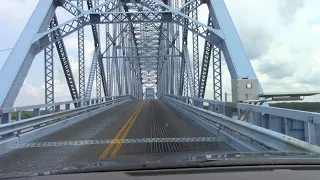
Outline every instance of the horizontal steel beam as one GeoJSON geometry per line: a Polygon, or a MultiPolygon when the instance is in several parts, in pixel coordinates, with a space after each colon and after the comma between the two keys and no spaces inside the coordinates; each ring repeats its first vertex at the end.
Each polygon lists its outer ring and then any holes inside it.
{"type": "MultiPolygon", "coordinates": [[[[136,47],[118,47],[121,49],[137,49],[135,48],[142,49],[159,49],[159,48],[159,46],[153,46],[155,47],[149,46],[140,46],[136,47]]],[[[165,48],[160,48],[160,49],[164,49],[165,48]]]]}
{"type": "Polygon", "coordinates": [[[169,57],[182,57],[179,55],[166,55],[162,56],[128,56],[130,57],[126,56],[118,56],[114,57],[116,56],[112,57],[108,56],[109,57],[102,57],[105,58],[154,58],[169,57]]]}

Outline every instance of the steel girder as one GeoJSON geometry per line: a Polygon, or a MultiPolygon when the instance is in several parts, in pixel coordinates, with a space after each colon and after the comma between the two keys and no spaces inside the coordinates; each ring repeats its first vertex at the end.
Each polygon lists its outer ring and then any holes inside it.
{"type": "MultiPolygon", "coordinates": [[[[95,47],[101,47],[100,45],[99,30],[100,29],[98,25],[96,24],[92,24],[91,26],[93,35],[94,43],[95,47]]],[[[90,10],[94,7],[93,6],[92,0],[88,0],[87,2],[88,10],[90,10]]],[[[99,5],[99,0],[94,0],[95,7],[98,7],[99,5]]],[[[99,9],[95,9],[94,13],[95,12],[99,12],[99,9]]]]}
{"type": "Polygon", "coordinates": [[[77,0],[77,5],[76,5],[72,3],[68,0],[57,0],[58,6],[61,6],[67,11],[75,16],[76,16],[82,13],[83,11],[82,4],[83,4],[82,0],[80,3],[80,0],[77,0]]]}
{"type": "Polygon", "coordinates": [[[19,38],[15,46],[12,50],[6,61],[3,66],[0,72],[0,80],[1,84],[0,93],[0,108],[12,107],[17,96],[30,68],[34,58],[39,51],[39,47],[34,46],[32,42],[34,37],[40,32],[46,31],[53,17],[56,7],[53,0],[49,0],[47,1],[39,1],[37,6],[31,17],[27,23],[25,28],[19,38]],[[21,53],[22,50],[25,53],[21,53]]]}
{"type": "Polygon", "coordinates": [[[129,83],[128,78],[129,80],[128,75],[129,75],[128,71],[130,71],[128,67],[129,65],[129,63],[127,59],[126,59],[124,63],[124,71],[123,69],[124,77],[124,94],[129,94],[128,81],[129,83]]]}
{"type": "Polygon", "coordinates": [[[147,88],[152,86],[155,85],[157,74],[156,68],[157,66],[157,58],[160,58],[158,57],[152,57],[152,55],[156,55],[160,50],[158,45],[158,48],[142,48],[140,47],[153,46],[157,46],[159,42],[159,34],[160,32],[158,27],[154,25],[147,23],[145,24],[140,24],[139,28],[135,28],[135,32],[137,40],[138,49],[138,53],[140,54],[139,60],[140,62],[141,75],[141,79],[143,86],[147,88]],[[144,31],[146,30],[151,30],[149,31],[144,31]],[[143,56],[141,56],[142,53],[143,56]]]}
{"type": "MultiPolygon", "coordinates": [[[[120,83],[120,90],[119,88],[120,95],[123,95],[125,92],[125,76],[124,72],[125,68],[125,58],[118,58],[119,60],[119,69],[120,73],[119,71],[120,83]]],[[[125,40],[123,33],[120,37],[122,38],[120,39],[124,39],[123,41],[121,41],[120,45],[121,45],[119,50],[119,54],[120,54],[125,57],[126,57],[126,54],[125,49],[121,48],[125,46],[124,43],[125,45],[125,40]]],[[[120,26],[120,30],[124,29],[123,28],[123,24],[118,25],[120,26]]]]}
{"type": "MultiPolygon", "coordinates": [[[[115,69],[114,78],[115,82],[114,86],[115,90],[115,95],[120,95],[121,93],[120,75],[119,66],[119,60],[117,56],[121,53],[119,50],[120,47],[118,46],[121,46],[120,43],[119,38],[117,43],[120,45],[117,45],[116,47],[116,51],[115,49],[116,54],[115,57],[117,58],[113,59],[113,63],[114,63],[112,67],[113,68],[115,69]]],[[[117,29],[121,30],[118,25],[119,24],[114,24],[114,28],[117,29]]]]}
{"type": "MultiPolygon", "coordinates": [[[[175,87],[173,86],[175,86],[175,82],[174,82],[175,80],[175,76],[174,78],[176,70],[175,69],[175,64],[173,59],[171,56],[170,61],[170,94],[174,94],[175,87]]],[[[173,55],[174,51],[173,48],[171,52],[173,55]]]]}
{"type": "MultiPolygon", "coordinates": [[[[187,81],[187,77],[185,69],[186,69],[186,63],[185,56],[183,56],[181,64],[180,83],[179,91],[179,95],[184,95],[188,96],[187,89],[187,87],[185,87],[189,84],[185,81],[187,81]]],[[[187,26],[189,20],[188,19],[184,19],[183,26],[184,24],[182,39],[183,50],[185,49],[184,46],[187,46],[188,38],[188,29],[184,26],[187,26]]],[[[184,13],[188,15],[189,15],[189,12],[190,4],[188,0],[185,0],[185,4],[187,4],[184,9],[184,13]]]]}
{"type": "Polygon", "coordinates": [[[189,85],[188,84],[189,88],[189,92],[192,98],[193,97],[195,96],[194,87],[194,77],[193,77],[194,75],[192,71],[191,65],[189,57],[189,54],[188,50],[187,45],[184,45],[184,50],[183,50],[185,62],[186,63],[187,81],[189,85]]]}
{"type": "MultiPolygon", "coordinates": [[[[135,27],[132,23],[128,22],[129,28],[129,29],[131,36],[128,36],[133,40],[129,42],[134,46],[132,47],[136,47],[135,52],[137,57],[138,56],[140,56],[138,49],[138,43],[137,36],[135,32],[135,27]]],[[[136,63],[139,63],[135,66],[136,77],[137,75],[137,80],[142,84],[141,70],[140,63],[140,58],[138,57],[136,63]],[[137,72],[138,70],[138,74],[137,72]]],[[[127,5],[123,5],[123,9],[126,13],[126,15],[125,15],[128,21],[131,21],[132,17],[130,13],[129,14],[130,7],[127,5]]],[[[139,25],[138,23],[137,25],[139,25]]]]}
{"type": "MultiPolygon", "coordinates": [[[[78,64],[79,82],[79,99],[84,99],[85,97],[85,65],[84,46],[84,29],[83,27],[78,29],[78,64]]],[[[83,1],[81,0],[77,0],[77,6],[79,9],[83,9],[83,1]]],[[[82,25],[82,21],[79,21],[79,25],[83,26],[82,25]]],[[[73,10],[74,13],[78,12],[75,10],[73,10]]],[[[81,103],[82,107],[84,104],[85,103],[81,103]]],[[[68,5],[70,5],[69,3],[68,5]]]]}
{"type": "MultiPolygon", "coordinates": [[[[118,40],[116,39],[121,37],[119,36],[123,33],[125,33],[124,38],[125,38],[131,33],[125,31],[128,31],[129,27],[129,25],[126,25],[123,29],[123,30],[118,33],[118,34],[113,37],[110,38],[110,40],[111,42],[106,45],[106,50],[101,54],[104,56],[106,56],[106,54],[109,49],[112,45],[117,44],[116,40],[118,40]]],[[[125,39],[120,39],[120,43],[121,42],[125,39]]]]}
{"type": "MultiPolygon", "coordinates": [[[[213,46],[212,45],[209,41],[206,40],[205,43],[203,55],[202,68],[201,67],[200,79],[199,86],[198,97],[203,98],[204,98],[205,93],[206,89],[207,80],[209,68],[212,51],[213,46]]],[[[207,25],[211,27],[212,25],[212,20],[210,15],[208,18],[208,23],[207,25]]],[[[209,33],[211,32],[207,31],[207,35],[209,35],[209,33]]]]}
{"type": "MultiPolygon", "coordinates": [[[[111,69],[110,64],[110,59],[108,58],[106,58],[106,75],[107,91],[106,96],[110,96],[111,94],[109,87],[110,87],[110,67],[111,69]]],[[[107,46],[109,43],[110,39],[108,38],[104,39],[106,40],[106,51],[107,56],[110,56],[110,48],[108,47],[107,46]]],[[[109,24],[106,24],[105,27],[106,37],[108,36],[106,35],[110,35],[109,32],[109,24]]]]}
{"type": "MultiPolygon", "coordinates": [[[[45,103],[47,104],[54,103],[54,68],[53,49],[54,49],[53,44],[52,44],[47,47],[46,47],[44,51],[44,55],[45,63],[44,62],[45,70],[45,103]]],[[[52,107],[46,107],[45,112],[46,114],[50,113],[54,111],[54,106],[50,106],[52,107]]],[[[54,23],[53,20],[52,20],[49,26],[51,29],[54,23]]],[[[52,38],[52,36],[49,37],[52,38]]]]}
{"type": "Polygon", "coordinates": [[[183,92],[182,96],[189,96],[188,91],[188,85],[189,87],[188,78],[188,71],[185,58],[184,56],[183,61],[184,61],[183,76],[184,81],[183,82],[183,92]]]}
{"type": "Polygon", "coordinates": [[[222,79],[221,62],[221,50],[216,46],[214,46],[213,57],[213,82],[214,88],[213,86],[214,94],[214,100],[218,100],[222,101],[222,79]]]}
{"type": "MultiPolygon", "coordinates": [[[[175,82],[174,73],[175,75],[174,58],[172,57],[168,59],[170,59],[170,94],[174,94],[174,87],[175,83],[174,80],[175,82]]],[[[174,29],[174,25],[175,24],[171,23],[170,22],[169,27],[170,25],[168,33],[169,35],[169,39],[172,45],[175,45],[174,29]]],[[[173,49],[175,48],[171,47],[171,55],[174,55],[175,50],[173,49]]],[[[172,0],[171,3],[171,7],[174,7],[175,2],[172,0]]]]}
{"type": "Polygon", "coordinates": [[[110,90],[112,78],[111,77],[111,62],[110,60],[112,59],[106,58],[106,72],[107,88],[107,96],[111,96],[112,92],[111,94],[111,88],[110,90]]]}
{"type": "Polygon", "coordinates": [[[181,69],[180,74],[180,79],[179,83],[180,81],[179,88],[179,95],[183,96],[182,95],[187,93],[183,93],[184,91],[184,87],[186,90],[186,75],[185,71],[186,73],[185,69],[186,65],[185,67],[185,58],[183,57],[180,66],[181,64],[180,71],[181,69]]]}
{"type": "MultiPolygon", "coordinates": [[[[199,97],[198,96],[199,88],[198,90],[199,84],[199,41],[198,36],[196,33],[192,33],[193,41],[193,63],[194,81],[194,96],[197,97],[199,97]]],[[[197,3],[192,3],[191,10],[191,17],[194,19],[198,19],[198,7],[197,3]]],[[[200,31],[195,23],[191,24],[193,25],[192,28],[196,30],[194,31],[200,31]]]]}
{"type": "MultiPolygon", "coordinates": [[[[110,83],[110,92],[112,96],[115,95],[115,89],[116,89],[118,88],[114,88],[115,84],[115,59],[111,59],[111,73],[110,78],[111,76],[110,83]]],[[[113,43],[112,52],[112,57],[117,56],[117,50],[116,43],[113,43]]],[[[114,23],[113,28],[113,39],[117,34],[117,27],[114,23]]]]}
{"type": "MultiPolygon", "coordinates": [[[[246,56],[239,37],[234,27],[223,0],[210,0],[206,1],[196,0],[191,0],[180,6],[178,2],[172,3],[168,1],[162,2],[157,0],[125,1],[106,0],[100,4],[97,4],[88,10],[79,7],[69,0],[40,0],[39,4],[16,45],[0,73],[0,80],[5,85],[0,90],[0,107],[11,107],[16,97],[36,54],[45,49],[51,44],[55,43],[62,60],[69,88],[73,99],[79,99],[62,39],[68,35],[81,29],[85,26],[89,25],[96,27],[100,24],[125,24],[123,29],[115,32],[112,37],[107,30],[106,37],[107,48],[102,51],[103,57],[110,57],[109,47],[113,46],[115,50],[112,55],[121,57],[125,60],[119,64],[110,58],[112,62],[106,70],[110,73],[110,85],[105,81],[106,87],[113,88],[114,83],[120,83],[122,92],[126,85],[125,81],[126,75],[119,69],[121,73],[117,73],[117,67],[121,68],[126,64],[126,57],[128,57],[129,69],[128,78],[132,78],[129,89],[138,97],[142,97],[142,83],[162,85],[158,90],[164,93],[175,93],[172,89],[176,89],[181,96],[184,91],[194,87],[191,78],[196,84],[197,76],[197,59],[193,65],[187,60],[187,51],[180,52],[179,26],[183,28],[183,47],[187,45],[187,35],[188,31],[192,32],[194,36],[198,36],[203,38],[219,49],[221,62],[221,51],[225,58],[232,78],[256,78],[250,62],[246,56]],[[62,24],[47,30],[57,6],[61,6],[75,16],[62,24]],[[203,3],[207,4],[212,20],[212,26],[201,24],[193,13],[203,3]],[[122,54],[117,54],[116,46],[124,43],[132,49],[122,49],[122,54]],[[173,34],[172,23],[176,23],[176,32],[173,34]],[[175,83],[181,86],[174,88],[175,83]],[[157,58],[142,58],[157,56],[157,58]],[[144,47],[158,47],[153,49],[144,47]],[[27,53],[19,53],[20,50],[27,53]],[[117,78],[117,74],[119,74],[119,82],[117,78]]],[[[95,46],[101,47],[99,43],[99,32],[93,27],[95,46]]],[[[106,78],[101,56],[98,61],[102,79],[106,78]]],[[[195,87],[199,92],[192,95],[199,96],[201,86],[195,87]]],[[[105,96],[108,91],[105,87],[105,96]]],[[[115,93],[109,90],[110,95],[115,93]]],[[[194,47],[199,46],[193,42],[194,47]]]]}
{"type": "MultiPolygon", "coordinates": [[[[116,83],[115,82],[116,91],[116,95],[121,95],[122,93],[121,81],[120,72],[120,63],[119,58],[115,58],[114,60],[115,66],[115,75],[116,79],[115,77],[116,83]]],[[[121,54],[121,50],[118,49],[117,51],[117,55],[120,54],[121,54]]]]}
{"type": "MultiPolygon", "coordinates": [[[[220,41],[222,42],[217,44],[219,49],[223,52],[224,57],[226,61],[231,78],[236,79],[246,78],[253,79],[257,78],[253,68],[246,54],[240,38],[235,28],[232,20],[229,14],[226,6],[223,0],[210,0],[207,5],[211,16],[212,20],[213,27],[220,29],[223,33],[225,38],[220,41]]],[[[262,88],[259,83],[259,93],[263,93],[262,88]]]]}
{"type": "MultiPolygon", "coordinates": [[[[107,96],[107,82],[103,63],[102,58],[99,58],[96,70],[97,70],[96,77],[96,91],[97,97],[101,97],[101,81],[103,87],[104,95],[107,96]]],[[[101,48],[100,41],[100,30],[99,25],[95,24],[92,24],[91,26],[93,35],[94,43],[95,47],[99,47],[99,49],[101,48]]],[[[88,0],[90,1],[87,1],[88,10],[91,10],[93,7],[92,1],[88,0]]],[[[99,7],[99,0],[94,0],[94,7],[98,7],[99,7]]],[[[95,12],[99,12],[99,9],[97,8],[95,10],[95,12]]],[[[100,54],[102,53],[100,52],[99,52],[100,54]]],[[[92,18],[91,16],[90,18],[92,18]]]]}
{"type": "MultiPolygon", "coordinates": [[[[233,23],[228,13],[227,9],[223,0],[214,0],[208,1],[208,6],[210,13],[213,17],[213,26],[218,29],[208,28],[211,33],[215,33],[219,38],[214,38],[210,35],[214,40],[209,41],[214,44],[220,41],[224,42],[221,44],[224,55],[226,59],[229,70],[232,78],[244,78],[242,77],[256,78],[255,74],[252,67],[245,54],[245,52],[235,28],[234,29],[233,23]],[[237,57],[241,57],[242,60],[237,60],[236,56],[237,57]],[[242,62],[246,64],[244,65],[240,62],[244,61],[242,62]],[[224,35],[221,35],[222,31],[224,35]],[[226,36],[231,38],[225,38],[226,36]],[[216,18],[219,17],[220,19],[216,18]]],[[[191,24],[196,22],[199,29],[199,32],[202,36],[205,32],[205,26],[200,23],[195,21],[191,21],[191,24]]],[[[197,5],[201,3],[197,1],[192,1],[197,3],[197,5]]],[[[262,90],[260,86],[260,93],[262,90]]],[[[179,21],[182,23],[182,20],[179,21]]],[[[169,7],[166,8],[170,9],[169,7]]],[[[185,17],[185,15],[182,16],[185,17]]]]}
{"type": "MultiPolygon", "coordinates": [[[[59,40],[55,42],[55,43],[58,53],[62,66],[64,73],[69,89],[72,99],[72,100],[76,100],[79,99],[78,96],[78,94],[75,82],[72,71],[69,61],[68,57],[64,43],[62,39],[59,40]]],[[[59,31],[55,31],[52,33],[53,39],[60,36],[60,32],[59,31]]],[[[58,21],[56,16],[54,16],[53,19],[53,27],[58,25],[58,21]]],[[[75,107],[78,107],[78,104],[75,104],[75,107]]]]}
{"type": "MultiPolygon", "coordinates": [[[[180,55],[154,55],[140,56],[136,56],[135,53],[131,53],[133,54],[128,54],[129,57],[134,58],[138,58],[142,59],[139,61],[143,61],[143,59],[152,59],[165,58],[180,57],[182,56],[180,55]]],[[[103,58],[108,58],[112,59],[117,58],[124,58],[127,56],[107,56],[109,57],[105,57],[103,58]]],[[[147,53],[150,54],[150,53],[151,52],[147,53]]]]}
{"type": "MultiPolygon", "coordinates": [[[[96,73],[96,97],[99,98],[101,97],[101,73],[102,69],[104,72],[104,68],[100,69],[100,60],[102,63],[100,56],[98,60],[97,58],[96,69],[95,67],[96,73]]],[[[100,32],[99,25],[93,24],[91,26],[93,35],[94,43],[95,48],[99,48],[100,50],[100,40],[99,36],[100,32]]],[[[92,0],[88,0],[90,1],[87,1],[88,10],[92,9],[93,5],[92,0]]],[[[99,0],[94,0],[94,5],[95,7],[99,5],[99,0]]],[[[95,11],[96,12],[98,12],[97,8],[95,11]]]]}
{"type": "MultiPolygon", "coordinates": [[[[166,5],[162,4],[166,11],[155,11],[157,12],[150,11],[128,12],[113,12],[109,9],[103,13],[99,12],[95,12],[93,7],[92,10],[84,12],[72,19],[62,24],[58,27],[56,27],[48,31],[38,34],[34,41],[34,42],[40,43],[41,46],[46,46],[52,42],[48,38],[48,34],[57,30],[61,32],[61,38],[62,38],[87,25],[94,24],[117,23],[152,23],[173,22],[178,24],[182,26],[192,32],[214,43],[219,41],[224,38],[223,34],[220,30],[209,27],[203,24],[196,20],[191,18],[185,14],[178,12],[174,9],[166,5]],[[207,30],[217,36],[206,37],[205,35],[207,30]],[[191,28],[196,26],[196,29],[191,28]],[[81,20],[83,23],[79,24],[81,20]],[[183,22],[188,21],[187,24],[183,22]],[[130,15],[130,18],[127,17],[130,15]]],[[[197,5],[200,6],[200,4],[197,5]]]]}
{"type": "Polygon", "coordinates": [[[99,62],[101,61],[101,57],[99,57],[98,62],[96,65],[96,96],[97,98],[101,98],[101,81],[102,77],[100,72],[101,72],[100,66],[99,62]]]}
{"type": "MultiPolygon", "coordinates": [[[[179,91],[179,86],[180,68],[180,61],[181,57],[180,59],[179,57],[175,59],[174,64],[174,69],[176,73],[175,72],[174,79],[175,83],[174,84],[174,94],[178,95],[179,91]]],[[[180,54],[180,26],[176,24],[175,25],[175,35],[173,39],[173,43],[177,48],[178,49],[174,49],[174,54],[180,54]]],[[[175,0],[174,7],[175,9],[179,8],[179,1],[177,0],[175,0]]]]}
{"type": "Polygon", "coordinates": [[[97,70],[95,69],[99,66],[97,66],[98,62],[98,58],[99,59],[101,55],[100,56],[100,51],[98,47],[96,47],[94,51],[93,57],[90,70],[87,86],[85,99],[90,99],[92,90],[93,83],[95,74],[97,70]]]}

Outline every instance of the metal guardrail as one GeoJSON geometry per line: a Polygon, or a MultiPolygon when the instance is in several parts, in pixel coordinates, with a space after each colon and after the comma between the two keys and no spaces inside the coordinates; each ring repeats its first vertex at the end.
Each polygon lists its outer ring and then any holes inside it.
{"type": "MultiPolygon", "coordinates": [[[[316,131],[320,125],[320,114],[318,113],[307,112],[278,108],[259,106],[247,104],[240,104],[223,102],[196,98],[171,95],[163,95],[162,98],[184,108],[208,120],[213,121],[221,125],[238,131],[247,137],[253,138],[254,140],[265,144],[270,142],[276,144],[276,148],[288,148],[288,144],[294,147],[305,148],[313,152],[318,151],[319,146],[312,145],[319,140],[318,135],[320,130],[316,131]],[[226,113],[228,108],[236,108],[238,112],[244,111],[248,113],[251,120],[245,121],[238,120],[226,113]],[[209,110],[203,109],[203,102],[208,103],[209,110]],[[302,133],[308,137],[305,139],[300,136],[302,133]],[[283,126],[288,131],[282,131],[283,126]],[[212,106],[219,107],[213,109],[212,106]],[[267,126],[267,122],[272,125],[267,126]],[[300,125],[303,125],[303,129],[300,125]],[[310,140],[311,136],[313,140],[310,140]]],[[[267,145],[273,147],[271,143],[267,145]]]]}
{"type": "Polygon", "coordinates": [[[99,98],[86,99],[71,101],[60,102],[48,104],[43,104],[26,106],[7,108],[0,108],[0,124],[11,123],[11,113],[17,113],[16,117],[16,121],[20,121],[21,119],[21,113],[22,111],[31,110],[33,111],[33,117],[41,116],[40,115],[40,109],[43,108],[50,107],[54,107],[54,112],[58,112],[61,111],[61,106],[65,106],[64,110],[70,110],[72,104],[78,103],[80,108],[82,103],[85,104],[85,108],[87,106],[93,105],[97,103],[111,100],[124,97],[129,97],[133,98],[132,96],[128,95],[122,95],[120,96],[114,96],[99,98]]]}
{"type": "Polygon", "coordinates": [[[30,118],[22,121],[18,121],[10,123],[0,125],[0,139],[8,137],[14,135],[16,136],[22,133],[31,131],[32,130],[49,125],[55,123],[60,121],[58,120],[64,120],[67,118],[75,116],[92,111],[99,108],[107,106],[111,104],[112,104],[130,99],[130,96],[121,96],[108,101],[101,102],[90,106],[85,106],[74,109],[59,112],[45,115],[37,117],[30,118]]]}
{"type": "Polygon", "coordinates": [[[309,112],[294,110],[271,107],[258,106],[247,104],[238,104],[237,107],[242,114],[247,114],[246,121],[250,123],[288,135],[292,136],[304,141],[314,144],[320,145],[320,113],[309,112]]]}

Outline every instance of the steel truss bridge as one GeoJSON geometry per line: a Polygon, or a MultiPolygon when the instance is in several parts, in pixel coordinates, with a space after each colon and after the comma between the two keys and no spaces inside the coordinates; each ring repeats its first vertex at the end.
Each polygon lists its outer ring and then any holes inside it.
{"type": "MultiPolygon", "coordinates": [[[[6,62],[0,72],[0,123],[0,174],[25,171],[66,163],[103,160],[118,156],[160,156],[168,153],[191,152],[210,152],[223,153],[228,152],[263,151],[320,152],[320,114],[269,107],[261,103],[233,102],[222,101],[222,93],[221,60],[225,60],[232,80],[258,79],[245,52],[239,37],[223,0],[129,0],[40,0],[36,8],[6,62]],[[38,53],[44,53],[45,100],[44,104],[19,107],[13,107],[15,101],[35,57],[38,53]],[[62,102],[55,102],[54,69],[53,51],[58,54],[72,101],[62,102]],[[64,41],[64,37],[76,32],[78,41],[78,72],[72,71],[64,41]],[[94,43],[93,59],[85,59],[84,50],[84,26],[91,26],[94,43]],[[213,100],[205,99],[209,68],[213,74],[213,100]],[[57,7],[69,12],[72,17],[64,22],[58,22],[57,7]],[[198,10],[200,6],[206,7],[209,12],[206,23],[200,23],[198,10]],[[33,118],[22,119],[21,114],[25,111],[33,112],[33,118]],[[90,71],[85,73],[85,61],[91,62],[90,71]],[[149,92],[149,96],[157,99],[145,99],[145,89],[149,92]],[[201,38],[205,40],[204,44],[198,43],[201,38]],[[80,79],[75,79],[74,72],[80,79]],[[199,49],[204,49],[201,55],[199,49]],[[95,98],[90,97],[95,93],[95,98]]],[[[257,83],[258,94],[263,94],[262,87],[257,83]]],[[[233,86],[232,92],[237,93],[233,86]]]]}

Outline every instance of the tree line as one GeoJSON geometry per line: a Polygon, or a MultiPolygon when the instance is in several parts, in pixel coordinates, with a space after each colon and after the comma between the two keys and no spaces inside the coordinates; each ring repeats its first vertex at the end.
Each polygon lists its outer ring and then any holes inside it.
{"type": "Polygon", "coordinates": [[[320,112],[320,102],[288,102],[284,103],[270,103],[269,105],[272,107],[276,107],[290,109],[305,111],[318,112],[320,112]]]}

